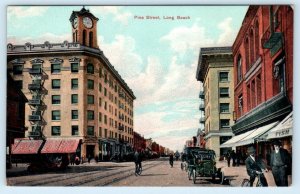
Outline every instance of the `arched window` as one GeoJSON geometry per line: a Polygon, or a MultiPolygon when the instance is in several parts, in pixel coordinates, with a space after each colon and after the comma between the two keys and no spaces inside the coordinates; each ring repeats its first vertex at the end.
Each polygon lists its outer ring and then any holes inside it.
{"type": "Polygon", "coordinates": [[[250,65],[249,64],[249,45],[248,36],[245,41],[245,56],[246,62],[245,60],[246,64],[246,70],[248,70],[250,65]]]}
{"type": "Polygon", "coordinates": [[[89,63],[87,65],[87,73],[95,74],[94,73],[94,68],[93,64],[89,63]]]}
{"type": "Polygon", "coordinates": [[[250,62],[249,60],[251,66],[254,62],[254,36],[253,29],[251,29],[250,32],[250,44],[249,42],[250,46],[249,44],[250,48],[249,47],[250,54],[249,52],[250,56],[250,62]]]}
{"type": "Polygon", "coordinates": [[[237,61],[237,79],[238,83],[237,81],[238,84],[242,79],[242,60],[241,55],[239,55],[237,61]]]}
{"type": "Polygon", "coordinates": [[[86,30],[83,30],[83,45],[86,45],[86,30]]]}
{"type": "Polygon", "coordinates": [[[259,44],[259,25],[258,21],[256,21],[255,26],[255,58],[258,59],[259,57],[259,47],[260,49],[259,44]]]}
{"type": "Polygon", "coordinates": [[[89,32],[89,46],[92,47],[93,47],[93,32],[89,32]]]}

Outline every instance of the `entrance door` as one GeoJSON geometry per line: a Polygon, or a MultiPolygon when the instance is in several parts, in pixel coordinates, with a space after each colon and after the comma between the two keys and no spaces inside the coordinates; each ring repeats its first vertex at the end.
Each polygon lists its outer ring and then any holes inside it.
{"type": "Polygon", "coordinates": [[[86,148],[86,157],[88,158],[91,157],[89,158],[94,158],[94,153],[95,145],[87,145],[86,148]]]}

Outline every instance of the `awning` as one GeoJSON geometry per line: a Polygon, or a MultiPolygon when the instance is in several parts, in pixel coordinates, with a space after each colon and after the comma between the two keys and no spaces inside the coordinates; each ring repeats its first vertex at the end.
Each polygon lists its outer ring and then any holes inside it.
{"type": "Polygon", "coordinates": [[[21,139],[15,139],[15,141],[12,147],[11,153],[14,154],[37,154],[43,142],[43,140],[39,140],[21,139]]]}
{"type": "Polygon", "coordinates": [[[245,133],[235,136],[234,136],[230,139],[221,145],[220,144],[220,148],[234,147],[237,142],[249,135],[254,131],[252,130],[250,131],[249,131],[245,133]]]}
{"type": "Polygon", "coordinates": [[[278,121],[267,125],[257,128],[242,134],[235,136],[224,143],[220,146],[220,148],[233,147],[247,145],[252,144],[262,136],[278,124],[278,121]]]}
{"type": "Polygon", "coordinates": [[[279,122],[275,122],[270,124],[269,124],[258,128],[253,130],[253,132],[244,138],[238,141],[235,145],[236,146],[240,146],[247,145],[255,143],[256,140],[260,139],[261,136],[265,134],[270,130],[276,126],[279,122]]]}
{"type": "Polygon", "coordinates": [[[293,132],[293,112],[292,112],[284,119],[275,127],[269,131],[266,135],[266,139],[272,139],[285,137],[292,136],[293,132]]]}
{"type": "Polygon", "coordinates": [[[71,139],[53,138],[48,138],[44,146],[41,151],[42,154],[49,153],[75,153],[77,149],[80,139],[71,139]]]}

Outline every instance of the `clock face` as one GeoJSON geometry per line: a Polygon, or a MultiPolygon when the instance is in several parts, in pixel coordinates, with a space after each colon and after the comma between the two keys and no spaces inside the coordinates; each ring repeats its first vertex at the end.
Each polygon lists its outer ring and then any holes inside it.
{"type": "Polygon", "coordinates": [[[83,19],[83,23],[85,27],[90,28],[93,26],[92,20],[88,17],[84,17],[83,19]]]}
{"type": "Polygon", "coordinates": [[[73,21],[73,28],[76,28],[78,25],[78,18],[76,17],[73,21]]]}

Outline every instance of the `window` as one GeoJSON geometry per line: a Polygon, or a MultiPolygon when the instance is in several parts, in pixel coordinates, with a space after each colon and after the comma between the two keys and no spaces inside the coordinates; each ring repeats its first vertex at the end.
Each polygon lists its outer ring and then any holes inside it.
{"type": "Polygon", "coordinates": [[[60,73],[61,71],[61,64],[51,64],[51,73],[60,73]]]}
{"type": "Polygon", "coordinates": [[[99,127],[99,137],[102,137],[102,129],[103,128],[99,127]]]}
{"type": "Polygon", "coordinates": [[[71,97],[71,103],[73,104],[77,104],[78,102],[78,94],[72,94],[71,97]]]}
{"type": "Polygon", "coordinates": [[[71,116],[72,120],[77,120],[78,118],[78,110],[72,110],[71,112],[71,116]]]}
{"type": "Polygon", "coordinates": [[[88,95],[87,101],[88,99],[88,104],[94,104],[94,96],[92,95],[88,95]]]}
{"type": "Polygon", "coordinates": [[[16,80],[15,82],[14,80],[15,86],[16,88],[22,90],[23,86],[23,81],[21,80],[16,80]]]}
{"type": "Polygon", "coordinates": [[[220,98],[229,97],[229,88],[225,87],[227,88],[223,87],[221,88],[220,89],[220,98]]]}
{"type": "Polygon", "coordinates": [[[244,45],[245,49],[245,56],[246,62],[245,60],[246,64],[246,70],[248,71],[250,65],[249,64],[249,59],[250,55],[249,50],[249,42],[247,37],[245,41],[245,47],[244,45]]]}
{"type": "Polygon", "coordinates": [[[104,129],[104,137],[107,138],[107,129],[104,129]]]}
{"type": "Polygon", "coordinates": [[[107,115],[104,115],[104,123],[107,124],[107,115]]]}
{"type": "Polygon", "coordinates": [[[99,92],[102,92],[102,85],[103,84],[99,83],[99,92]]]}
{"type": "Polygon", "coordinates": [[[104,96],[107,96],[107,90],[104,86],[104,96]]]}
{"type": "Polygon", "coordinates": [[[99,107],[103,106],[102,105],[102,100],[103,99],[99,98],[99,107]]]}
{"type": "Polygon", "coordinates": [[[94,89],[94,81],[89,79],[88,80],[88,89],[94,89]]]}
{"type": "Polygon", "coordinates": [[[60,130],[61,132],[60,126],[52,126],[51,131],[52,136],[60,136],[60,130]]]}
{"type": "Polygon", "coordinates": [[[88,126],[87,129],[87,135],[90,136],[94,136],[95,135],[94,132],[94,126],[88,126]]]}
{"type": "Polygon", "coordinates": [[[71,72],[75,73],[79,71],[79,63],[71,63],[71,72]]]}
{"type": "Polygon", "coordinates": [[[256,79],[257,85],[256,84],[257,88],[256,91],[257,89],[257,104],[260,104],[261,102],[261,94],[262,96],[261,91],[261,77],[259,74],[256,79]]]}
{"type": "Polygon", "coordinates": [[[220,128],[230,128],[230,120],[228,119],[221,119],[220,122],[220,128]]]}
{"type": "Polygon", "coordinates": [[[243,98],[242,93],[238,98],[238,109],[239,113],[238,111],[238,116],[242,116],[243,114],[243,98]]]}
{"type": "Polygon", "coordinates": [[[94,68],[93,64],[89,63],[87,65],[87,73],[94,74],[94,68]]]}
{"type": "Polygon", "coordinates": [[[103,113],[99,112],[99,122],[102,122],[102,114],[103,113]]]}
{"type": "Polygon", "coordinates": [[[60,120],[61,119],[60,116],[60,111],[58,110],[54,110],[56,111],[52,111],[52,120],[60,120]]]}
{"type": "Polygon", "coordinates": [[[78,125],[73,125],[72,128],[72,136],[78,136],[79,134],[79,132],[78,125]]]}
{"type": "Polygon", "coordinates": [[[78,79],[71,79],[71,89],[78,89],[78,79]]]}
{"type": "Polygon", "coordinates": [[[239,54],[237,65],[237,74],[238,84],[242,79],[242,59],[240,55],[239,54]]]}
{"type": "Polygon", "coordinates": [[[107,110],[107,102],[105,100],[104,109],[107,110]]]}
{"type": "Polygon", "coordinates": [[[88,120],[94,120],[94,111],[88,110],[87,114],[88,120]]]}
{"type": "Polygon", "coordinates": [[[52,89],[60,89],[60,79],[52,79],[52,89]]]}
{"type": "Polygon", "coordinates": [[[60,95],[52,95],[52,104],[60,104],[60,95]]]}
{"type": "Polygon", "coordinates": [[[13,74],[15,75],[22,74],[23,70],[23,65],[13,65],[13,74]]]}
{"type": "Polygon", "coordinates": [[[93,32],[89,32],[89,46],[92,47],[93,47],[93,32]]]}
{"type": "Polygon", "coordinates": [[[220,113],[229,113],[229,103],[220,103],[220,113]]]}
{"type": "Polygon", "coordinates": [[[220,72],[219,74],[219,78],[220,82],[225,82],[229,81],[228,76],[228,72],[220,72]]]}

